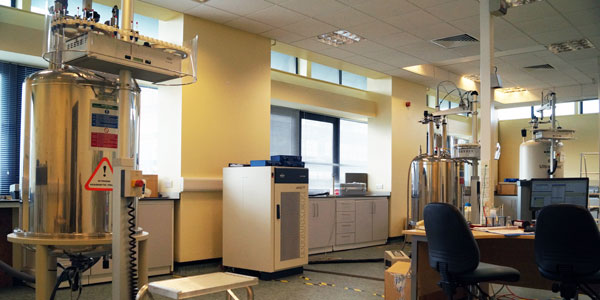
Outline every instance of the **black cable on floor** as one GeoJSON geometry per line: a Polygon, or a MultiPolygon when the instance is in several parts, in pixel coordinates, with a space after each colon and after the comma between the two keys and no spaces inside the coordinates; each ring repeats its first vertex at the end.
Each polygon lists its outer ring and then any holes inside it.
{"type": "Polygon", "coordinates": [[[352,274],[344,273],[329,271],[319,270],[307,268],[304,268],[304,271],[320,273],[343,276],[364,279],[379,281],[383,281],[385,280],[381,278],[352,274]]]}

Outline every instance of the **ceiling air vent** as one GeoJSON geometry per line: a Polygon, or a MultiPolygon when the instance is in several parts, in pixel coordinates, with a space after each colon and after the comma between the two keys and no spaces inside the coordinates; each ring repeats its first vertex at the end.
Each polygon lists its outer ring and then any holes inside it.
{"type": "Polygon", "coordinates": [[[526,69],[533,70],[541,70],[554,69],[554,67],[552,65],[548,64],[542,64],[540,65],[535,65],[523,67],[526,69]]]}
{"type": "Polygon", "coordinates": [[[432,40],[430,41],[437,45],[447,49],[460,47],[472,45],[479,42],[477,39],[467,34],[462,34],[460,35],[453,36],[432,40]]]}

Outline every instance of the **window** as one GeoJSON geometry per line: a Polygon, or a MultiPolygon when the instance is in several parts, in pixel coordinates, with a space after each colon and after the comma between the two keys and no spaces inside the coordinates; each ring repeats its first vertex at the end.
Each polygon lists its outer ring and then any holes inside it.
{"type": "Polygon", "coordinates": [[[40,69],[0,62],[0,195],[5,195],[9,194],[9,186],[19,182],[20,142],[21,106],[23,83],[25,78],[40,69]]]}
{"type": "MultiPolygon", "coordinates": [[[[571,115],[575,114],[575,104],[572,102],[568,102],[564,103],[557,103],[556,106],[555,110],[556,116],[560,116],[571,115]]],[[[541,115],[541,113],[537,111],[540,109],[540,105],[536,105],[535,107],[534,105],[534,114],[539,118],[541,115]]],[[[551,109],[547,109],[543,111],[544,117],[547,117],[551,115],[551,109]]]]}
{"type": "Polygon", "coordinates": [[[5,6],[13,6],[12,0],[0,0],[0,5],[5,6]]]}
{"type": "Polygon", "coordinates": [[[340,70],[330,67],[313,62],[311,64],[311,77],[315,79],[321,80],[337,84],[340,84],[340,70]]]}
{"type": "Polygon", "coordinates": [[[292,56],[273,51],[271,51],[271,68],[282,71],[297,74],[296,57],[292,56]]]}
{"type": "Polygon", "coordinates": [[[345,180],[345,173],[366,173],[368,168],[368,124],[360,122],[345,120],[340,120],[340,182],[345,180]]]}
{"type": "Polygon", "coordinates": [[[600,112],[600,108],[599,106],[600,104],[598,99],[594,100],[591,100],[581,101],[581,113],[584,114],[589,114],[598,113],[600,112]]]}
{"type": "Polygon", "coordinates": [[[314,190],[330,190],[334,182],[338,177],[339,169],[337,165],[339,162],[338,144],[339,130],[339,119],[309,113],[301,112],[301,154],[304,162],[309,170],[309,189],[314,190]]]}
{"type": "Polygon", "coordinates": [[[341,74],[341,84],[347,86],[352,87],[358,89],[366,90],[367,88],[367,77],[352,73],[346,71],[342,71],[341,74]]]}
{"type": "Polygon", "coordinates": [[[519,107],[500,109],[497,110],[498,118],[498,120],[505,120],[526,119],[531,119],[531,108],[530,106],[526,106],[524,107],[519,107]]]}
{"type": "Polygon", "coordinates": [[[159,174],[158,165],[159,154],[158,151],[160,143],[159,138],[159,122],[156,120],[162,120],[159,104],[158,89],[146,87],[141,87],[140,130],[140,144],[141,144],[139,156],[139,166],[144,174],[159,174]]]}
{"type": "Polygon", "coordinates": [[[294,109],[274,106],[271,106],[271,122],[270,138],[271,136],[270,151],[270,155],[299,155],[299,148],[298,144],[299,138],[299,111],[294,109]]]}
{"type": "Polygon", "coordinates": [[[294,155],[300,154],[309,171],[309,190],[314,191],[330,191],[334,183],[345,182],[345,174],[349,172],[367,173],[368,149],[368,123],[347,120],[300,111],[294,109],[272,106],[271,111],[271,155],[287,154],[294,155]]]}

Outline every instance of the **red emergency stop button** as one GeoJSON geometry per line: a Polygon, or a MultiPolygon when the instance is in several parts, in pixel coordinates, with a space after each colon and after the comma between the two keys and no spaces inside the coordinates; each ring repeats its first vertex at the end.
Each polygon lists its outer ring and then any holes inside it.
{"type": "Polygon", "coordinates": [[[145,181],[137,179],[139,180],[136,180],[132,181],[132,187],[142,187],[144,186],[144,182],[145,181]]]}

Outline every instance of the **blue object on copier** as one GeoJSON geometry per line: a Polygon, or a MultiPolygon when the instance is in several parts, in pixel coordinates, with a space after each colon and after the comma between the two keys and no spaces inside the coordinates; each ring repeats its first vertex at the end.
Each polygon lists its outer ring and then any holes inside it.
{"type": "Polygon", "coordinates": [[[281,162],[269,160],[251,160],[250,165],[251,167],[260,166],[280,166],[282,165],[281,162]]]}

